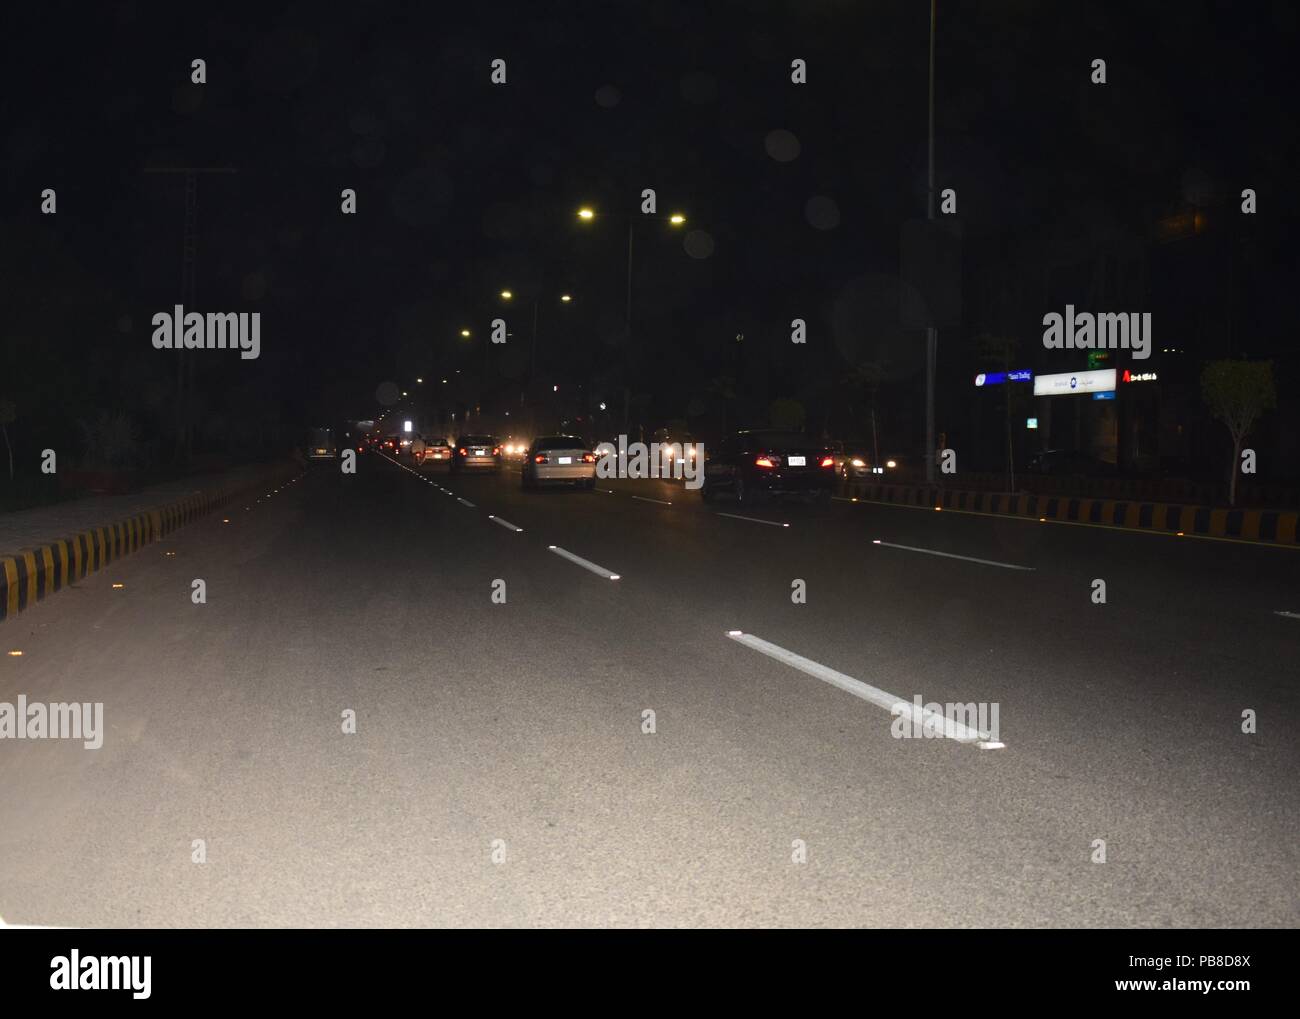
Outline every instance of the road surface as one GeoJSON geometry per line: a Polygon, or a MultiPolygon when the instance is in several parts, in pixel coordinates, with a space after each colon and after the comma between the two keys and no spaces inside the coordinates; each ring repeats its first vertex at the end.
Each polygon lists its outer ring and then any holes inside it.
{"type": "Polygon", "coordinates": [[[610,481],[595,492],[521,492],[515,472],[450,479],[369,455],[353,477],[322,467],[264,499],[205,518],[0,625],[0,689],[0,700],[103,702],[105,735],[98,751],[67,740],[0,740],[0,916],[10,923],[85,926],[446,925],[1293,926],[1300,922],[1297,656],[1300,616],[1300,553],[1287,549],[838,501],[831,506],[704,504],[678,482],[610,481]],[[997,704],[1000,749],[948,738],[895,738],[891,711],[825,680],[828,669],[904,701],[997,704]],[[206,581],[207,604],[192,603],[193,579],[206,581]],[[1106,604],[1094,604],[1095,579],[1105,580],[1106,604]],[[806,604],[791,600],[795,580],[805,582],[806,604]]]}

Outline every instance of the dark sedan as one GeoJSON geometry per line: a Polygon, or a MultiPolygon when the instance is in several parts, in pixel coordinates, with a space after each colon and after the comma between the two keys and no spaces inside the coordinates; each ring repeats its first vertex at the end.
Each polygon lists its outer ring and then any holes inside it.
{"type": "Polygon", "coordinates": [[[503,464],[501,446],[493,435],[460,435],[456,441],[451,467],[452,472],[458,473],[465,470],[500,470],[503,464]]]}
{"type": "Polygon", "coordinates": [[[734,433],[715,446],[706,446],[702,497],[708,502],[722,493],[729,493],[739,503],[749,503],[765,497],[797,496],[823,503],[830,503],[836,479],[836,462],[832,448],[801,431],[758,429],[734,433]]]}

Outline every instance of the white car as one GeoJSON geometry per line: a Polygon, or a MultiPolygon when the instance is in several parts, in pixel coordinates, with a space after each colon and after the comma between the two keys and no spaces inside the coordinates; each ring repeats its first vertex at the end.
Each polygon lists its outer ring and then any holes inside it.
{"type": "Polygon", "coordinates": [[[595,489],[596,456],[581,438],[569,435],[556,435],[536,438],[524,454],[521,478],[523,488],[531,488],[544,484],[567,484],[586,489],[595,489]]]}

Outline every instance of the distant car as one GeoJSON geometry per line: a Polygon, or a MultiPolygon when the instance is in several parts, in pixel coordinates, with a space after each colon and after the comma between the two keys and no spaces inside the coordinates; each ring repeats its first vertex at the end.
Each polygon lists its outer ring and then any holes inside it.
{"type": "Polygon", "coordinates": [[[691,434],[680,430],[659,429],[652,433],[651,441],[659,443],[660,449],[661,462],[668,464],[676,464],[685,467],[688,454],[692,464],[696,456],[695,441],[691,434]],[[664,449],[670,449],[670,453],[665,454],[664,449]]]}
{"type": "Polygon", "coordinates": [[[1050,449],[1038,453],[1031,457],[1025,469],[1027,473],[1039,475],[1098,478],[1115,476],[1116,470],[1115,465],[1091,454],[1074,450],[1050,449]]]}
{"type": "Polygon", "coordinates": [[[545,484],[568,484],[590,490],[595,487],[596,456],[581,438],[568,434],[536,438],[525,453],[521,470],[521,487],[530,488],[545,484]]]}
{"type": "Polygon", "coordinates": [[[836,473],[845,480],[879,480],[882,475],[893,472],[898,466],[898,458],[881,456],[878,463],[873,453],[874,443],[869,440],[834,440],[829,444],[836,461],[836,473]]]}
{"type": "Polygon", "coordinates": [[[309,461],[331,460],[335,458],[338,452],[331,428],[312,428],[309,433],[304,451],[309,461]]]}
{"type": "Polygon", "coordinates": [[[488,435],[471,435],[457,436],[451,464],[451,471],[458,473],[465,470],[489,470],[500,471],[503,462],[500,445],[495,437],[488,435]]]}
{"type": "Polygon", "coordinates": [[[444,440],[440,439],[430,439],[425,445],[422,458],[418,461],[418,465],[450,465],[453,455],[453,447],[444,440]]]}
{"type": "Polygon", "coordinates": [[[718,446],[707,448],[701,494],[704,501],[710,501],[727,492],[741,504],[750,503],[766,497],[797,496],[825,504],[831,501],[836,478],[835,455],[829,446],[801,432],[771,429],[757,429],[738,432],[725,438],[718,446]]]}
{"type": "Polygon", "coordinates": [[[508,436],[502,448],[503,455],[506,460],[522,462],[530,444],[527,440],[522,439],[512,436],[508,436]]]}

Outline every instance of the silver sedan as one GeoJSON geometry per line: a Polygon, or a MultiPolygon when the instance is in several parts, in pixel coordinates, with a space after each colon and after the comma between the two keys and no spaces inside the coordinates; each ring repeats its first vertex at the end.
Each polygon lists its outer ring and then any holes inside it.
{"type": "Polygon", "coordinates": [[[536,438],[524,455],[521,477],[523,488],[531,488],[544,484],[565,484],[592,490],[595,486],[596,456],[581,438],[569,435],[556,435],[536,438]]]}

